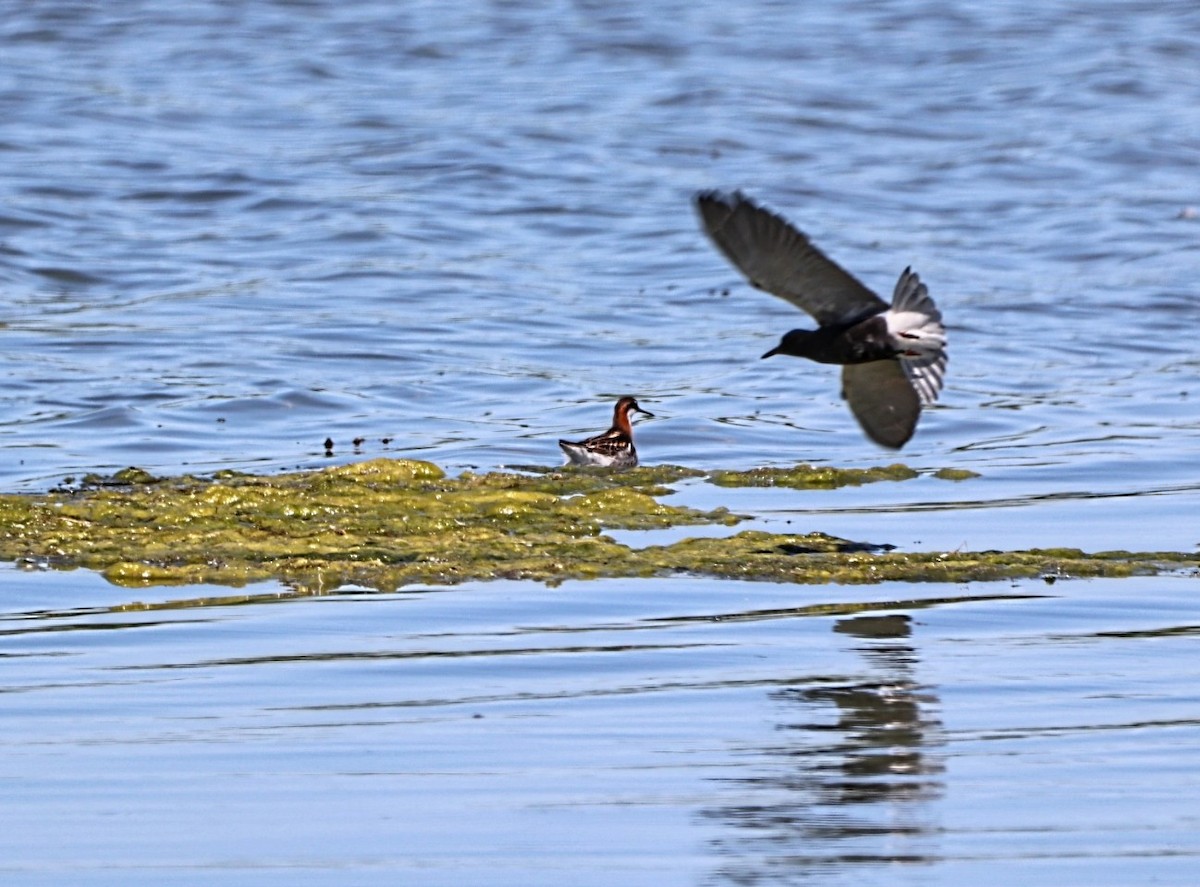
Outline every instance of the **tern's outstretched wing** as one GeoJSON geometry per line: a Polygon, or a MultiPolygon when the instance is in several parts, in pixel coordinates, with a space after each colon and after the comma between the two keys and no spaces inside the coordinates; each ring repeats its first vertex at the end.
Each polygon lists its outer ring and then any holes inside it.
{"type": "Polygon", "coordinates": [[[720,251],[757,287],[791,302],[814,317],[822,326],[845,323],[882,311],[888,304],[811,244],[807,237],[783,218],[757,205],[736,191],[731,196],[708,190],[697,195],[696,202],[703,228],[720,251]]]}

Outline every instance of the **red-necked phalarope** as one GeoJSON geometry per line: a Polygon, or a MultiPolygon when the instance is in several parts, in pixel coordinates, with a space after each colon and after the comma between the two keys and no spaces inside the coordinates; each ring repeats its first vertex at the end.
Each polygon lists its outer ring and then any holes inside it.
{"type": "Polygon", "coordinates": [[[633,468],[639,463],[632,437],[632,429],[629,415],[632,410],[651,417],[652,413],[642,409],[634,397],[626,396],[619,399],[615,406],[612,427],[604,433],[579,442],[560,440],[559,445],[571,464],[588,465],[617,468],[633,468]]]}
{"type": "Polygon", "coordinates": [[[762,356],[782,354],[843,366],[843,396],[867,436],[882,446],[899,449],[912,437],[922,407],[935,401],[942,387],[947,360],[945,331],[940,313],[917,274],[907,267],[898,279],[890,306],[810,243],[807,237],[783,218],[755,204],[738,192],[728,195],[710,191],[697,194],[696,202],[703,228],[720,251],[747,276],[752,285],[791,302],[814,317],[819,330],[792,330],[784,335],[779,345],[762,356]]]}

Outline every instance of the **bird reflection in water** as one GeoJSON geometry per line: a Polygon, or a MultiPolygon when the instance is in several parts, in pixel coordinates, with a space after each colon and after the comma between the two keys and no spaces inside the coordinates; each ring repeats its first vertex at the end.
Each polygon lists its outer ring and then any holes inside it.
{"type": "Polygon", "coordinates": [[[874,673],[861,680],[814,679],[770,694],[792,717],[777,726],[787,737],[783,743],[758,750],[770,772],[735,782],[745,787],[744,803],[707,809],[704,816],[727,823],[732,833],[717,840],[715,850],[725,857],[715,880],[741,884],[809,882],[815,874],[851,873],[862,867],[929,864],[938,860],[935,801],[943,794],[943,740],[936,695],[916,680],[918,656],[910,641],[911,619],[903,614],[847,618],[836,623],[834,631],[853,639],[853,651],[862,655],[874,673]]]}

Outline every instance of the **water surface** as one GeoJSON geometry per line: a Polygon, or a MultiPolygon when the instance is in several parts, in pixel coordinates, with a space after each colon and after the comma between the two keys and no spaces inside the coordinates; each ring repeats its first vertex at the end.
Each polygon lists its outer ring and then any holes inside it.
{"type": "Polygon", "coordinates": [[[559,461],[555,439],[602,429],[615,395],[634,391],[661,417],[643,424],[639,439],[646,460],[739,468],[806,461],[861,465],[891,458],[865,440],[839,401],[835,370],[787,359],[757,360],[782,332],[807,320],[786,303],[750,290],[699,234],[688,202],[698,188],[740,187],[796,220],[832,255],[885,295],[906,263],[927,279],[952,328],[949,387],[902,456],[918,466],[974,468],[1003,486],[989,499],[1106,492],[1142,527],[1160,511],[1135,500],[1146,491],[1196,504],[1195,346],[1181,331],[1194,324],[1200,76],[1186,62],[1200,46],[1200,18],[1190,4],[993,4],[981,10],[899,0],[800,10],[765,3],[723,8],[666,2],[648,5],[567,3],[536,9],[501,3],[428,4],[216,3],[94,7],[50,2],[13,12],[0,29],[5,55],[0,274],[7,298],[0,354],[0,486],[39,490],[71,475],[138,465],[159,473],[322,464],[327,436],[337,461],[389,453],[426,456],[452,470],[559,461]]]}
{"type": "Polygon", "coordinates": [[[1200,766],[1200,710],[1197,699],[1195,577],[956,586],[806,587],[684,579],[571,582],[554,589],[515,582],[295,600],[273,585],[246,589],[249,598],[189,600],[212,589],[142,590],[136,599],[87,574],[23,574],[7,570],[0,624],[5,655],[0,701],[4,719],[0,856],[5,881],[24,884],[313,883],[664,884],[1064,884],[1189,883],[1200,855],[1195,802],[1200,766]]]}
{"type": "MultiPolygon", "coordinates": [[[[1192,2],[955,5],[937,0],[864,0],[836,5],[647,3],[224,2],[85,4],[55,0],[13,7],[0,21],[0,489],[36,492],[90,472],[272,471],[387,455],[429,458],[451,471],[558,462],[556,439],[602,430],[616,396],[632,392],[658,416],[637,428],[642,458],[712,469],[814,463],[969,468],[982,477],[957,485],[929,478],[819,494],[685,486],[680,496],[749,512],[768,530],[819,531],[912,549],[1004,549],[1042,545],[1191,551],[1200,542],[1195,269],[1200,235],[1200,12],[1192,2]],[[833,369],[759,356],[805,317],[749,288],[700,235],[688,203],[697,189],[738,186],[791,218],[882,295],[909,263],[927,280],[950,325],[947,390],[899,458],[865,441],[840,401],[833,369]]],[[[277,586],[250,589],[254,602],[110,612],[132,596],[89,575],[1,571],[4,740],[0,868],[13,883],[592,883],[1192,883],[1196,859],[1195,577],[963,587],[800,588],[675,580],[534,586],[508,583],[294,601],[277,586]],[[870,610],[814,614],[799,607],[866,602],[870,610]]],[[[212,588],[138,591],[150,603],[226,593],[212,588]]]]}

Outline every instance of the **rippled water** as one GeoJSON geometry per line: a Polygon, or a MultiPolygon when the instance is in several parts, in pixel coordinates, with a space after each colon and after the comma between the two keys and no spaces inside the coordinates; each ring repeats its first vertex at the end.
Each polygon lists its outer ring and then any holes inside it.
{"type": "MultiPolygon", "coordinates": [[[[275,470],[390,454],[427,457],[452,470],[559,461],[556,438],[601,430],[616,395],[634,392],[658,417],[638,427],[643,461],[740,468],[805,461],[861,466],[894,460],[865,440],[840,402],[833,369],[757,356],[805,317],[747,286],[699,234],[689,203],[696,189],[738,186],[792,218],[832,255],[885,295],[905,264],[919,269],[949,320],[951,362],[946,392],[900,457],[919,468],[966,467],[983,475],[962,485],[922,480],[811,495],[721,491],[721,504],[754,512],[762,523],[918,548],[1078,547],[1191,550],[1200,541],[1195,270],[1200,249],[1200,9],[1190,2],[957,3],[890,0],[836,4],[232,2],[91,4],[50,1],[11,7],[0,20],[0,490],[40,490],[88,471],[275,470]]],[[[1178,786],[1194,768],[1194,676],[1187,673],[1194,580],[1084,584],[1062,597],[922,607],[915,598],[1003,594],[1009,589],[819,590],[676,582],[476,588],[136,615],[132,630],[109,630],[126,616],[93,612],[119,593],[84,575],[37,577],[0,571],[0,606],[22,633],[0,647],[8,676],[9,772],[22,800],[2,856],[24,882],[170,880],[290,881],[297,868],[337,883],[418,867],[423,883],[587,880],[737,881],[1012,883],[991,869],[1001,859],[1052,883],[1168,882],[1195,860],[1178,786]],[[825,602],[895,597],[879,638],[854,618],[687,621],[643,632],[645,619],[801,606],[815,593],[825,602]],[[920,752],[904,788],[884,788],[866,808],[834,811],[838,773],[894,763],[890,717],[920,752]]]]}
{"type": "Polygon", "coordinates": [[[614,884],[1188,884],[1200,857],[1196,799],[1200,784],[1200,733],[1194,577],[1044,583],[816,588],[692,580],[570,582],[557,589],[506,582],[289,601],[285,590],[259,585],[246,596],[187,600],[204,589],[138,592],[141,607],[97,578],[15,573],[8,569],[0,623],[3,640],[0,871],[9,884],[233,883],[614,884]]]}
{"type": "Polygon", "coordinates": [[[664,4],[464,4],[452,15],[440,4],[37,4],[6,16],[2,146],[4,329],[0,480],[5,488],[44,488],[67,474],[137,465],[160,471],[319,462],[327,435],[345,460],[361,435],[364,453],[420,453],[452,468],[557,461],[556,437],[601,428],[614,393],[636,391],[663,417],[641,429],[646,460],[744,465],[803,460],[861,463],[885,458],[846,417],[832,369],[758,357],[783,331],[806,321],[786,304],[750,290],[699,235],[688,200],[699,187],[741,187],[792,217],[834,255],[884,294],[908,262],[927,278],[951,325],[951,374],[942,407],[927,415],[906,459],[1054,477],[1058,486],[1128,478],[1122,489],[1191,482],[1199,426],[1189,400],[1199,362],[1188,329],[1198,313],[1193,281],[1200,221],[1184,212],[1198,204],[1200,74],[1186,62],[1200,45],[1200,17],[1190,4],[993,5],[968,11],[937,3],[879,2],[806,10],[757,3],[727,9],[664,4]]]}

